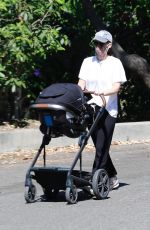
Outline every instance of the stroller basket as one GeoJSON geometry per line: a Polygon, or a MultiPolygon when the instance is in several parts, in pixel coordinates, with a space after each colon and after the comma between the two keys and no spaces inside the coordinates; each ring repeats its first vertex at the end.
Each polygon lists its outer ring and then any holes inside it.
{"type": "Polygon", "coordinates": [[[109,190],[109,178],[107,173],[103,168],[96,171],[91,180],[91,172],[83,171],[82,168],[82,153],[86,145],[88,140],[100,119],[103,115],[105,108],[105,99],[102,95],[100,96],[103,102],[103,105],[95,115],[94,113],[94,109],[89,105],[87,103],[83,93],[79,86],[69,83],[65,84],[54,84],[44,90],[37,99],[35,104],[31,105],[31,109],[36,110],[39,115],[40,123],[40,130],[43,134],[43,138],[42,143],[26,174],[25,185],[25,199],[28,204],[36,201],[36,188],[32,181],[35,180],[40,184],[43,189],[44,194],[47,198],[51,198],[57,194],[61,190],[65,190],[65,196],[68,203],[73,204],[77,202],[78,194],[78,187],[84,191],[85,186],[92,188],[97,199],[104,199],[108,196],[109,190]],[[70,167],[66,168],[62,167],[46,166],[46,153],[45,146],[49,144],[51,138],[59,137],[64,135],[73,138],[79,137],[79,141],[78,143],[80,148],[73,161],[70,167]],[[43,151],[43,167],[37,167],[35,165],[39,156],[43,151]],[[75,170],[75,166],[79,160],[79,170],[75,170]]]}

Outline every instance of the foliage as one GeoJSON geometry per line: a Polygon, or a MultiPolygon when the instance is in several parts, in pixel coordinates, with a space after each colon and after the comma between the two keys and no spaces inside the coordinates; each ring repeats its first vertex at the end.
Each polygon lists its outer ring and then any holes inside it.
{"type": "Polygon", "coordinates": [[[126,52],[132,53],[136,53],[147,59],[149,62],[150,55],[149,42],[150,32],[149,28],[150,18],[150,1],[146,0],[138,0],[134,1],[130,0],[108,0],[104,1],[100,0],[93,0],[92,2],[94,3],[96,12],[101,17],[103,21],[111,32],[113,33],[115,39],[122,45],[126,52]]]}
{"type": "MultiPolygon", "coordinates": [[[[82,1],[78,0],[31,0],[4,0],[0,2],[0,11],[1,15],[0,22],[0,88],[6,89],[7,92],[11,91],[14,97],[13,99],[10,93],[10,98],[13,102],[20,95],[20,101],[25,108],[23,102],[24,98],[34,99],[43,87],[54,82],[77,82],[77,77],[83,58],[93,54],[93,47],[90,46],[90,41],[95,32],[95,28],[92,27],[91,23],[86,17],[83,7],[82,1]],[[23,89],[21,96],[19,89],[23,89]]],[[[150,33],[149,29],[150,15],[150,2],[147,0],[138,0],[134,1],[128,0],[90,0],[93,4],[96,13],[98,17],[102,18],[103,22],[114,37],[128,53],[137,53],[149,61],[150,56],[149,41],[150,33]]],[[[120,121],[129,121],[149,119],[148,117],[149,97],[142,83],[134,78],[132,75],[127,75],[129,80],[125,85],[120,95],[121,103],[119,118],[120,121]],[[136,112],[140,110],[140,115],[136,112]]]]}
{"type": "Polygon", "coordinates": [[[11,88],[14,92],[16,89],[16,87],[21,87],[26,89],[26,96],[32,97],[32,91],[33,87],[40,89],[42,86],[42,81],[40,81],[40,70],[38,75],[37,73],[37,69],[39,70],[42,64],[46,57],[54,52],[57,52],[61,50],[64,50],[67,45],[69,45],[69,41],[67,37],[63,32],[59,22],[63,20],[62,15],[67,12],[69,12],[69,7],[65,0],[56,0],[54,1],[50,0],[40,1],[35,0],[31,1],[23,0],[5,0],[0,2],[0,7],[1,17],[0,24],[1,22],[0,37],[0,86],[2,87],[11,88]]]}
{"type": "Polygon", "coordinates": [[[145,85],[141,81],[139,82],[135,79],[134,78],[130,78],[124,85],[120,93],[120,98],[118,120],[119,122],[130,121],[144,121],[142,120],[148,121],[150,117],[150,99],[148,91],[145,87],[145,85]]]}
{"type": "MultiPolygon", "coordinates": [[[[108,0],[104,1],[100,0],[92,0],[97,14],[100,16],[110,32],[112,32],[114,38],[124,49],[124,50],[130,54],[132,53],[137,54],[144,58],[149,62],[150,60],[150,49],[149,42],[150,32],[149,28],[150,20],[150,1],[146,0],[138,0],[134,1],[130,0],[108,0]]],[[[121,103],[119,113],[119,121],[135,121],[150,120],[150,103],[149,92],[141,81],[132,74],[127,73],[128,80],[120,94],[120,101],[121,103]]]]}

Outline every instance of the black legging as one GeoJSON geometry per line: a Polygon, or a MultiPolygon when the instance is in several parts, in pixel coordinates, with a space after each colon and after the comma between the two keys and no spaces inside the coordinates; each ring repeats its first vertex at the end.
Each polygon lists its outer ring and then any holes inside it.
{"type": "MultiPolygon", "coordinates": [[[[101,168],[106,170],[110,178],[118,174],[114,166],[110,157],[109,151],[113,134],[114,129],[116,121],[116,118],[113,117],[109,115],[109,114],[105,109],[105,111],[97,126],[93,132],[91,136],[96,149],[95,157],[93,165],[92,175],[94,175],[94,174],[96,170],[101,168]]],[[[96,105],[96,109],[99,109],[98,105],[97,107],[96,105]]]]}

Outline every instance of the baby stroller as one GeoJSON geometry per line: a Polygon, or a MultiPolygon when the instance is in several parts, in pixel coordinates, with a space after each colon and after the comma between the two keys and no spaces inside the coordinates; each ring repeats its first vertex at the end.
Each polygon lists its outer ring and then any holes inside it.
{"type": "Polygon", "coordinates": [[[104,199],[108,196],[109,190],[109,178],[107,173],[103,168],[96,171],[91,180],[91,173],[82,170],[82,153],[90,136],[97,124],[97,123],[102,116],[105,108],[105,100],[102,95],[101,98],[103,102],[103,106],[99,110],[97,114],[95,115],[93,107],[87,103],[87,97],[85,94],[78,85],[70,83],[57,83],[51,85],[42,91],[36,101],[30,108],[34,110],[39,114],[40,124],[40,130],[43,134],[43,138],[42,143],[29,168],[26,173],[25,186],[25,199],[28,204],[36,201],[36,188],[32,181],[35,180],[41,185],[45,196],[52,197],[57,194],[60,190],[64,190],[66,201],[70,204],[76,203],[78,198],[78,189],[83,189],[88,186],[93,189],[94,194],[97,199],[104,199]],[[50,143],[51,138],[59,137],[64,135],[73,138],[79,138],[79,149],[70,167],[68,168],[64,167],[46,166],[46,155],[45,146],[50,143]],[[42,151],[43,149],[43,167],[35,167],[36,162],[42,151]],[[80,165],[79,170],[74,170],[78,160],[80,165]]]}

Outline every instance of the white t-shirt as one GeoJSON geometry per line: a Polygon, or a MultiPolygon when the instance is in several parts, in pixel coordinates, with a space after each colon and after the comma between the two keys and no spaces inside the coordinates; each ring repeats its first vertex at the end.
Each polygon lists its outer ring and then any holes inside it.
{"type": "MultiPolygon", "coordinates": [[[[111,88],[113,83],[119,82],[122,83],[126,81],[125,71],[121,62],[119,59],[112,56],[108,56],[105,60],[99,61],[96,56],[92,56],[84,59],[79,73],[79,78],[85,80],[86,82],[86,89],[90,91],[104,91],[111,88]]],[[[106,102],[106,108],[110,115],[114,117],[117,117],[118,109],[118,103],[117,94],[111,94],[113,95],[105,96],[106,102]]],[[[100,97],[93,94],[92,93],[92,98],[89,103],[94,103],[100,106],[102,105],[102,101],[100,97]]]]}

